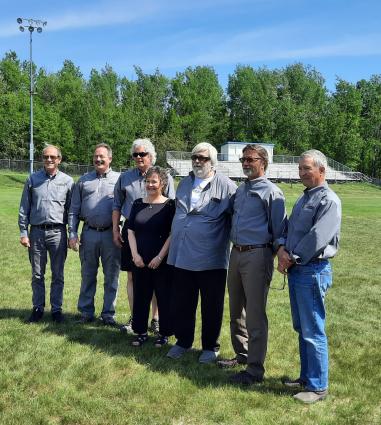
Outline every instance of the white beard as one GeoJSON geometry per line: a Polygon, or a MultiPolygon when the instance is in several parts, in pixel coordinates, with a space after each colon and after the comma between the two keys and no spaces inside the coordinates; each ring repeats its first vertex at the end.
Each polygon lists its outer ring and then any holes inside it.
{"type": "Polygon", "coordinates": [[[196,176],[202,179],[208,178],[212,170],[212,166],[210,161],[209,161],[204,164],[203,164],[199,167],[193,166],[193,171],[196,176]]]}

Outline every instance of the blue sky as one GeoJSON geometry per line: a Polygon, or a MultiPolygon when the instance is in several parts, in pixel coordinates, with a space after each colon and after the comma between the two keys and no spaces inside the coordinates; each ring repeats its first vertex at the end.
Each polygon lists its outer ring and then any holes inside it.
{"type": "Polygon", "coordinates": [[[65,59],[73,60],[86,78],[92,68],[99,70],[109,63],[120,76],[135,78],[133,66],[138,65],[147,73],[152,73],[157,68],[164,74],[170,77],[189,66],[206,65],[213,66],[217,73],[221,84],[226,87],[229,74],[233,73],[237,64],[250,65],[254,67],[280,68],[296,62],[312,65],[323,74],[328,90],[334,90],[336,76],[354,83],[363,78],[368,79],[374,74],[381,74],[381,0],[142,0],[44,0],[0,0],[0,58],[9,50],[14,50],[22,60],[29,57],[29,36],[18,30],[17,17],[34,18],[47,20],[48,24],[42,33],[33,35],[33,58],[38,67],[43,67],[49,72],[55,72],[61,68],[65,59]]]}

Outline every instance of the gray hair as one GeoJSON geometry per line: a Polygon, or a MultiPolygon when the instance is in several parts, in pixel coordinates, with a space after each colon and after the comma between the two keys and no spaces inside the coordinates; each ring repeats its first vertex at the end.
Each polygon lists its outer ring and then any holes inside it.
{"type": "Polygon", "coordinates": [[[262,160],[264,164],[264,170],[266,171],[268,166],[269,160],[268,151],[262,146],[258,144],[248,144],[243,148],[242,152],[244,153],[247,151],[255,151],[262,160]]]}
{"type": "Polygon", "coordinates": [[[99,148],[105,148],[107,151],[109,159],[110,158],[112,158],[112,150],[110,146],[106,143],[100,143],[96,145],[94,151],[98,149],[99,148]]]}
{"type": "Polygon", "coordinates": [[[42,152],[42,154],[43,156],[45,152],[48,148],[52,148],[56,149],[58,158],[62,158],[62,154],[60,148],[54,145],[50,144],[45,144],[45,146],[42,152]]]}
{"type": "Polygon", "coordinates": [[[166,169],[159,166],[151,166],[147,171],[145,175],[145,180],[153,174],[157,174],[163,186],[162,189],[162,193],[163,195],[166,190],[168,185],[168,172],[166,169]]]}
{"type": "Polygon", "coordinates": [[[199,152],[207,150],[209,156],[211,160],[211,164],[214,168],[216,166],[218,162],[217,157],[217,151],[215,147],[209,143],[205,142],[200,142],[202,143],[198,143],[194,148],[193,147],[192,154],[196,154],[199,152]]]}
{"type": "Polygon", "coordinates": [[[308,157],[312,158],[314,165],[318,167],[322,167],[326,170],[328,166],[327,159],[325,155],[320,151],[318,150],[312,149],[304,152],[299,156],[301,160],[307,157],[308,157]]]}
{"type": "Polygon", "coordinates": [[[131,157],[137,147],[142,147],[144,148],[146,152],[148,152],[151,158],[151,162],[153,166],[156,162],[156,158],[157,156],[154,145],[152,143],[149,138],[141,138],[133,141],[131,148],[131,157]]]}

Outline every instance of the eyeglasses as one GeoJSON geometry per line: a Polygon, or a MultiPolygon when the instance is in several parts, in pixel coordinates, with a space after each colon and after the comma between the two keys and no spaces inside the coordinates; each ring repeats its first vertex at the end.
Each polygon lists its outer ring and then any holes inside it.
{"type": "Polygon", "coordinates": [[[54,161],[58,158],[58,156],[52,155],[43,155],[43,159],[45,160],[49,160],[50,159],[54,161]]]}
{"type": "Polygon", "coordinates": [[[249,163],[252,163],[262,159],[263,158],[255,157],[254,158],[248,157],[243,157],[239,158],[240,159],[238,160],[242,163],[246,162],[245,161],[249,163]]]}
{"type": "Polygon", "coordinates": [[[131,155],[135,158],[140,157],[142,158],[148,155],[148,152],[135,152],[131,155]]]}
{"type": "Polygon", "coordinates": [[[192,155],[191,157],[192,161],[194,161],[198,160],[200,162],[206,162],[210,160],[210,157],[206,157],[201,155],[192,155]]]}

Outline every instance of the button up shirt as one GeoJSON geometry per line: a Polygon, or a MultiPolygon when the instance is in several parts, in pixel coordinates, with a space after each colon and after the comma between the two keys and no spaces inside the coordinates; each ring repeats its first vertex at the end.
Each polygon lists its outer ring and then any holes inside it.
{"type": "Polygon", "coordinates": [[[268,244],[272,244],[275,252],[278,248],[279,244],[287,226],[287,220],[285,206],[285,199],[281,190],[274,184],[265,177],[258,177],[258,178],[246,181],[238,187],[237,191],[234,197],[231,237],[232,244],[243,245],[268,244]]]}
{"type": "MultiPolygon", "coordinates": [[[[120,211],[123,216],[128,219],[129,217],[132,205],[135,200],[146,196],[145,183],[145,175],[143,175],[137,167],[121,174],[115,186],[114,197],[113,210],[120,211]]],[[[168,173],[168,184],[164,195],[169,198],[174,199],[175,195],[174,182],[172,176],[168,173]]]]}
{"type": "Polygon", "coordinates": [[[68,211],[70,204],[72,190],[74,183],[73,179],[65,173],[58,171],[53,177],[43,169],[34,173],[27,178],[23,191],[20,204],[18,221],[20,232],[20,237],[28,237],[28,225],[55,224],[66,224],[68,211]]]}
{"type": "Polygon", "coordinates": [[[112,212],[114,196],[114,187],[121,173],[110,170],[106,173],[100,176],[95,170],[82,176],[74,187],[69,214],[68,222],[69,226],[69,238],[76,238],[78,235],[78,226],[81,219],[91,227],[108,227],[112,225],[112,212]]]}
{"type": "Polygon", "coordinates": [[[167,263],[190,271],[200,271],[227,268],[229,248],[229,237],[231,218],[230,213],[230,199],[236,190],[236,184],[227,177],[221,174],[215,173],[214,178],[204,187],[196,204],[192,210],[191,205],[191,200],[194,178],[194,174],[192,173],[179,183],[176,193],[176,212],[172,223],[171,240],[167,263]]]}
{"type": "Polygon", "coordinates": [[[286,241],[286,250],[290,253],[292,258],[299,264],[304,265],[315,259],[327,259],[333,257],[337,252],[339,245],[341,218],[341,202],[337,195],[326,184],[310,189],[306,189],[301,197],[297,201],[290,216],[286,241]]]}

